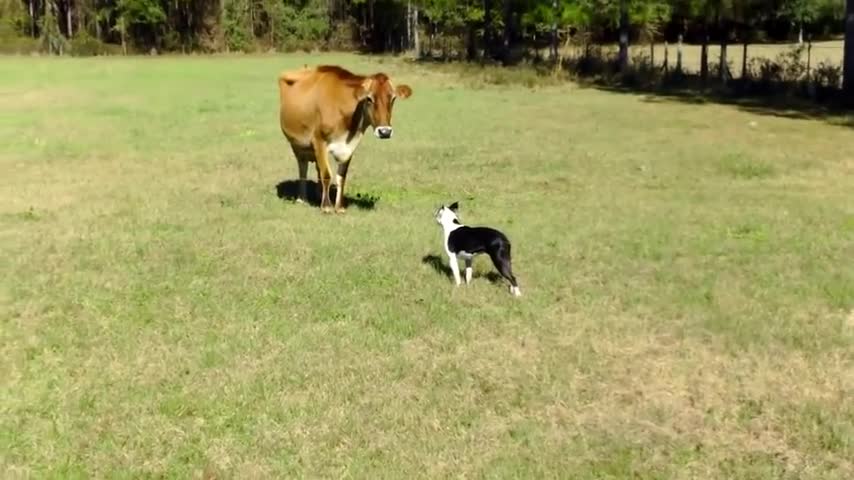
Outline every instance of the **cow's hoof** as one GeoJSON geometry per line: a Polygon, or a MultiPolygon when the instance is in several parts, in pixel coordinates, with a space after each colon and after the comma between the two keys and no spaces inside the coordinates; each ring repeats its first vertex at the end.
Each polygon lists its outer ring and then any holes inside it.
{"type": "Polygon", "coordinates": [[[305,204],[307,203],[305,199],[301,198],[297,198],[295,201],[295,203],[300,204],[305,204]]]}
{"type": "Polygon", "coordinates": [[[346,213],[347,209],[344,207],[339,207],[335,209],[335,213],[338,214],[342,214],[346,213]]]}
{"type": "Polygon", "coordinates": [[[333,212],[333,211],[332,207],[325,206],[327,207],[321,207],[321,212],[325,214],[329,214],[333,212]]]}

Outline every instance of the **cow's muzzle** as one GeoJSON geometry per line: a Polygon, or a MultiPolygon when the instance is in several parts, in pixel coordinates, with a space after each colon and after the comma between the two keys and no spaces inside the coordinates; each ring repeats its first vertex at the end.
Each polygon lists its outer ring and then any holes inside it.
{"type": "Polygon", "coordinates": [[[393,131],[392,127],[387,126],[376,127],[375,132],[376,136],[381,139],[387,139],[392,137],[393,131]]]}

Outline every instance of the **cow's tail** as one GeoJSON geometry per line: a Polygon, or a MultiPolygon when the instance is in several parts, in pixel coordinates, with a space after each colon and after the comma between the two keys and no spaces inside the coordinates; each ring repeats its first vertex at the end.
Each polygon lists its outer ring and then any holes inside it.
{"type": "Polygon", "coordinates": [[[280,87],[291,86],[306,77],[312,71],[307,65],[302,69],[298,70],[286,71],[280,73],[278,79],[280,87]]]}

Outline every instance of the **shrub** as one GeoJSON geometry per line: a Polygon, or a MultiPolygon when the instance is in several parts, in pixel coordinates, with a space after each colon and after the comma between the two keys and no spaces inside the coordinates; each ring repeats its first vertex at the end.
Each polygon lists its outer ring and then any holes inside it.
{"type": "Polygon", "coordinates": [[[70,53],[75,56],[92,56],[114,54],[121,50],[119,46],[113,46],[105,44],[89,34],[84,30],[76,34],[70,41],[70,53]]]}
{"type": "Polygon", "coordinates": [[[228,50],[247,52],[251,51],[253,47],[253,35],[250,24],[248,10],[248,3],[244,0],[228,0],[223,11],[223,30],[226,47],[228,50]]]}
{"type": "Polygon", "coordinates": [[[816,86],[836,89],[841,88],[843,70],[841,65],[836,65],[822,61],[814,69],[812,73],[812,78],[816,86]]]}

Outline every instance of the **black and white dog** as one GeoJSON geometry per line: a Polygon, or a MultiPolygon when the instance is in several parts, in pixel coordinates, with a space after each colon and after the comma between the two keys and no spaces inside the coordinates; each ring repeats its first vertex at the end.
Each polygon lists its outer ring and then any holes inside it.
{"type": "Polygon", "coordinates": [[[510,293],[516,296],[521,296],[521,291],[512,272],[511,265],[511,244],[507,237],[500,231],[486,227],[470,227],[461,224],[456,213],[459,207],[457,201],[447,207],[443,205],[435,212],[435,221],[442,226],[444,234],[444,244],[456,285],[461,283],[457,256],[464,258],[466,267],[465,274],[466,284],[470,283],[472,274],[472,260],[475,255],[483,253],[488,254],[499,273],[510,282],[510,293]]]}

